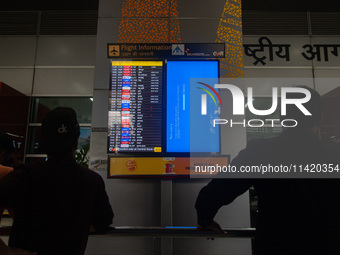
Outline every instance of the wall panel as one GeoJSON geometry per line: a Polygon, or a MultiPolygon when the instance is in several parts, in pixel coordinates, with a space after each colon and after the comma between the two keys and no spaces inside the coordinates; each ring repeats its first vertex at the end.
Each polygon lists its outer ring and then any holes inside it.
{"type": "Polygon", "coordinates": [[[212,19],[180,19],[179,21],[180,25],[182,42],[189,43],[214,43],[217,38],[217,31],[220,20],[219,18],[214,18],[212,19]]]}
{"type": "Polygon", "coordinates": [[[316,69],[315,72],[315,86],[317,91],[322,95],[323,95],[339,87],[340,85],[340,69],[316,69]]]}
{"type": "Polygon", "coordinates": [[[200,18],[203,17],[216,18],[220,18],[224,7],[227,1],[223,0],[212,0],[208,1],[204,0],[197,0],[193,2],[194,1],[188,0],[177,0],[178,4],[178,8],[179,16],[180,18],[185,17],[196,17],[200,18]]]}
{"type": "Polygon", "coordinates": [[[96,51],[95,53],[96,36],[81,36],[77,37],[63,36],[44,36],[39,38],[37,52],[37,58],[36,65],[39,66],[95,66],[95,59],[96,51]]]}
{"type": "Polygon", "coordinates": [[[5,83],[13,88],[26,95],[31,95],[34,69],[32,68],[0,68],[0,81],[5,83]]]}
{"type": "Polygon", "coordinates": [[[35,61],[36,44],[36,40],[37,40],[35,36],[16,37],[4,36],[0,36],[0,66],[33,66],[35,61]]]}
{"type": "Polygon", "coordinates": [[[35,96],[48,94],[53,95],[93,95],[93,88],[94,68],[37,68],[35,74],[35,80],[33,93],[35,96]]]}
{"type": "Polygon", "coordinates": [[[110,61],[107,57],[107,43],[113,43],[118,42],[118,38],[120,19],[108,18],[99,18],[98,23],[98,30],[96,46],[96,63],[94,83],[94,89],[109,89],[109,79],[110,61]]]}

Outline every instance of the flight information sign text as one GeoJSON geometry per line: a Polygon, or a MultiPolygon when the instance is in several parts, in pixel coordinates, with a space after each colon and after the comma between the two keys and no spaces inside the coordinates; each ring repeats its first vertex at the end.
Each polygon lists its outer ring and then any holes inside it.
{"type": "Polygon", "coordinates": [[[162,152],[162,103],[163,61],[112,61],[111,80],[110,85],[108,126],[109,128],[108,149],[110,153],[119,152],[154,152],[158,153],[162,152]]]}

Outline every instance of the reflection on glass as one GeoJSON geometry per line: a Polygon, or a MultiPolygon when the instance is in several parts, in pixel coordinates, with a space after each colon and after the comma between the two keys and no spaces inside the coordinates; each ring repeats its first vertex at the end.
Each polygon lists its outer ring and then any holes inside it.
{"type": "Polygon", "coordinates": [[[76,111],[79,124],[80,123],[91,123],[92,113],[92,106],[93,100],[89,97],[40,97],[38,98],[33,98],[32,103],[32,109],[30,119],[30,123],[41,123],[45,115],[51,110],[57,107],[71,107],[76,111]]]}
{"type": "Polygon", "coordinates": [[[24,155],[25,141],[26,137],[27,121],[29,105],[29,97],[12,87],[0,81],[0,131],[7,133],[10,135],[14,142],[14,157],[18,159],[18,161],[22,162],[24,155]]]}
{"type": "MultiPolygon", "coordinates": [[[[280,114],[281,108],[280,103],[280,99],[279,97],[277,108],[273,113],[269,115],[263,116],[256,115],[250,112],[248,108],[247,102],[245,106],[246,119],[247,123],[251,120],[250,124],[257,127],[246,127],[247,139],[248,142],[252,140],[263,138],[270,138],[277,137],[282,132],[282,128],[280,122],[280,114]]],[[[272,104],[272,97],[259,97],[253,99],[253,105],[255,109],[260,110],[267,110],[271,108],[272,104]]]]}

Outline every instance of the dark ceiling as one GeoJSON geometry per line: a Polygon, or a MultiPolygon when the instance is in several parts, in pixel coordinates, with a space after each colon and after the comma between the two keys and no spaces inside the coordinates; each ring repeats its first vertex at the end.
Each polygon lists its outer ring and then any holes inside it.
{"type": "MultiPolygon", "coordinates": [[[[269,11],[302,11],[325,12],[329,12],[340,11],[340,4],[338,0],[269,0],[242,0],[242,6],[244,10],[269,11]]],[[[36,10],[98,10],[98,4],[99,0],[27,0],[3,0],[0,6],[0,11],[13,11],[36,10]]]]}
{"type": "Polygon", "coordinates": [[[3,0],[0,6],[1,11],[33,11],[39,10],[37,11],[44,10],[98,10],[98,4],[99,0],[42,0],[26,0],[28,1],[20,0],[3,0]]]}
{"type": "Polygon", "coordinates": [[[323,12],[335,12],[340,11],[340,7],[339,0],[242,0],[242,8],[245,10],[269,11],[292,11],[290,12],[299,11],[323,12]]]}

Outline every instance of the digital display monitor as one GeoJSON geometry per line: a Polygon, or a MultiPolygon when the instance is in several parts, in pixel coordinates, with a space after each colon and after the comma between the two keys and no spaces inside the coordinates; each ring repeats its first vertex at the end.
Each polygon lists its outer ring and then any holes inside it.
{"type": "Polygon", "coordinates": [[[219,62],[215,60],[169,61],[168,59],[166,69],[166,80],[167,86],[166,97],[167,101],[166,114],[167,123],[166,130],[166,152],[170,154],[173,153],[209,152],[214,153],[220,152],[220,136],[218,130],[211,133],[211,125],[207,117],[201,115],[201,98],[202,90],[198,89],[199,84],[191,81],[192,78],[197,78],[194,80],[204,81],[204,78],[216,78],[216,82],[219,75],[219,62]]]}
{"type": "Polygon", "coordinates": [[[109,127],[108,148],[108,153],[121,152],[125,152],[134,153],[143,152],[162,153],[162,130],[163,108],[163,61],[112,61],[109,102],[108,127],[109,127]]]}
{"type": "Polygon", "coordinates": [[[218,82],[219,72],[219,60],[210,60],[183,60],[141,61],[137,60],[125,61],[111,61],[111,77],[109,94],[108,135],[109,170],[109,177],[132,177],[189,176],[192,164],[202,165],[207,163],[212,164],[217,162],[228,164],[228,157],[220,155],[220,136],[218,128],[212,129],[209,120],[217,112],[213,100],[207,100],[207,115],[201,115],[201,102],[202,94],[208,93],[200,83],[205,79],[210,82],[210,86],[214,86],[214,81],[218,82]],[[192,152],[197,154],[192,156],[192,152]]]}

